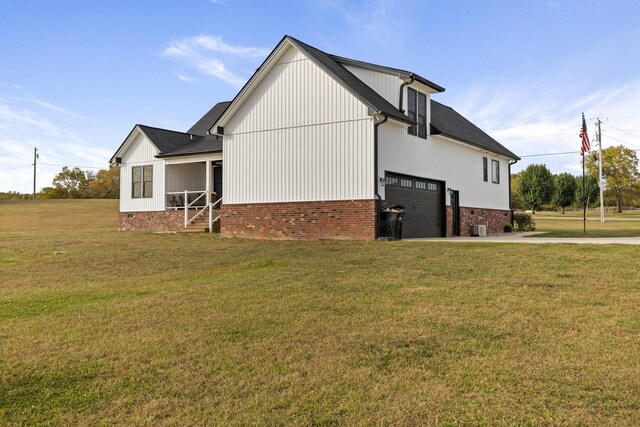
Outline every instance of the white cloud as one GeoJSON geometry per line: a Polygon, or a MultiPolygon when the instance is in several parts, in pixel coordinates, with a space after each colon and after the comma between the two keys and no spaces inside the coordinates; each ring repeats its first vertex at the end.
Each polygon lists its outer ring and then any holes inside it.
{"type": "MultiPolygon", "coordinates": [[[[39,155],[37,177],[37,188],[49,186],[55,174],[60,171],[62,165],[72,166],[106,168],[112,152],[95,146],[91,141],[78,136],[84,132],[83,126],[90,130],[95,128],[95,121],[82,116],[56,104],[31,96],[2,93],[0,97],[0,191],[31,191],[33,175],[33,149],[37,146],[39,155]]],[[[7,85],[3,85],[6,90],[12,89],[7,85]]]]}
{"type": "Polygon", "coordinates": [[[187,82],[188,83],[196,81],[195,79],[189,76],[179,73],[174,73],[179,80],[183,82],[187,82]]]}
{"type": "Polygon", "coordinates": [[[228,68],[242,69],[249,63],[255,63],[265,57],[270,51],[269,49],[232,45],[224,42],[220,36],[199,35],[195,37],[187,38],[171,43],[161,55],[178,60],[195,69],[202,74],[215,77],[235,87],[241,87],[249,76],[243,76],[228,68]]]}
{"type": "Polygon", "coordinates": [[[594,150],[595,120],[599,117],[603,122],[603,147],[623,144],[632,149],[640,149],[640,79],[626,84],[599,88],[572,99],[572,93],[559,93],[553,90],[542,93],[536,85],[520,86],[515,85],[505,88],[477,87],[451,105],[516,154],[523,156],[536,154],[574,152],[572,154],[551,156],[525,157],[513,168],[514,172],[520,170],[533,163],[544,163],[555,173],[567,171],[573,173],[581,172],[580,140],[578,136],[581,123],[581,112],[585,113],[588,131],[594,150]]]}

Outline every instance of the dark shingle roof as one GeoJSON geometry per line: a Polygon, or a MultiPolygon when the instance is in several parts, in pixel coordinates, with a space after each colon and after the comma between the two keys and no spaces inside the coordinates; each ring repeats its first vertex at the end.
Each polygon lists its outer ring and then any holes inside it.
{"type": "Polygon", "coordinates": [[[379,114],[383,114],[392,119],[409,124],[414,123],[409,118],[383,97],[345,68],[329,55],[322,51],[304,43],[290,36],[284,36],[303,52],[313,61],[333,77],[355,96],[379,114]]]}
{"type": "Polygon", "coordinates": [[[515,160],[519,160],[519,157],[513,153],[453,109],[447,106],[432,100],[431,103],[431,134],[439,134],[491,152],[502,155],[515,160]]]}
{"type": "Polygon", "coordinates": [[[366,68],[388,73],[400,75],[406,75],[415,79],[415,80],[428,86],[439,92],[444,92],[445,88],[432,82],[429,80],[417,74],[410,71],[366,62],[338,56],[329,54],[329,57],[342,64],[353,65],[364,68],[366,68]]]}
{"type": "Polygon", "coordinates": [[[158,149],[160,152],[159,157],[218,152],[222,152],[222,140],[218,137],[210,135],[203,136],[157,128],[144,125],[137,125],[140,129],[158,149]]]}
{"type": "Polygon", "coordinates": [[[231,103],[231,101],[227,101],[225,102],[220,102],[216,104],[201,118],[187,131],[187,133],[197,135],[205,136],[214,124],[215,124],[226,109],[231,103]]]}

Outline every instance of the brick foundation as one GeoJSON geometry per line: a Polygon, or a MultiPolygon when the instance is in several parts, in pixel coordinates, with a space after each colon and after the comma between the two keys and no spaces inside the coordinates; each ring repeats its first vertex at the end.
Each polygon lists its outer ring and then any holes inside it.
{"type": "MultiPolygon", "coordinates": [[[[473,225],[483,224],[487,226],[487,234],[502,233],[504,225],[511,222],[512,217],[510,210],[498,210],[481,208],[465,207],[460,207],[460,236],[471,236],[473,233],[473,225]]],[[[451,206],[447,204],[446,209],[447,222],[446,220],[446,233],[447,237],[452,236],[452,215],[451,206]]]]}
{"type": "Polygon", "coordinates": [[[343,239],[372,240],[376,238],[377,220],[377,204],[375,200],[345,200],[339,201],[290,202],[282,203],[236,204],[224,204],[222,207],[221,236],[264,239],[343,239]]]}
{"type": "Polygon", "coordinates": [[[166,231],[175,231],[184,230],[184,210],[168,210],[166,211],[132,212],[121,212],[119,218],[119,230],[143,230],[166,231]]]}

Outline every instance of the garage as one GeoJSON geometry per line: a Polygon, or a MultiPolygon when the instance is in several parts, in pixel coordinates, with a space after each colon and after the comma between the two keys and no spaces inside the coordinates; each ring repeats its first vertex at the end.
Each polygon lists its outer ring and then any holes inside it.
{"type": "Polygon", "coordinates": [[[385,182],[385,197],[388,206],[401,205],[406,209],[402,229],[402,238],[430,237],[445,237],[445,230],[444,223],[445,213],[444,182],[392,173],[386,173],[385,182]]]}

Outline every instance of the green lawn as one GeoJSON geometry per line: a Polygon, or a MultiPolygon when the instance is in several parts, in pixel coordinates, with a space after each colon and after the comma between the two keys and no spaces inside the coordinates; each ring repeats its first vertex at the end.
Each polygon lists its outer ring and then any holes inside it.
{"type": "Polygon", "coordinates": [[[609,212],[605,212],[605,223],[601,223],[599,212],[590,211],[587,213],[586,234],[584,233],[583,222],[583,213],[574,211],[563,214],[559,212],[545,211],[541,211],[535,213],[534,218],[536,225],[536,231],[542,231],[546,233],[530,237],[636,237],[640,236],[640,211],[627,211],[620,214],[609,212]]]}
{"type": "Polygon", "coordinates": [[[0,424],[165,425],[515,425],[640,425],[640,274],[637,268],[638,248],[626,246],[538,245],[470,243],[321,241],[313,242],[229,240],[206,234],[162,234],[117,231],[117,204],[111,201],[0,202],[0,424]]]}

